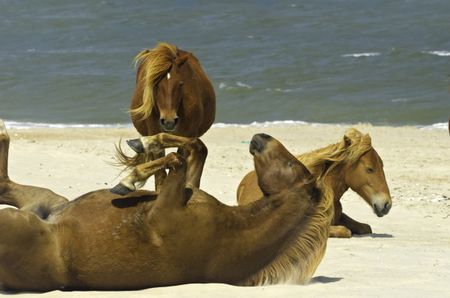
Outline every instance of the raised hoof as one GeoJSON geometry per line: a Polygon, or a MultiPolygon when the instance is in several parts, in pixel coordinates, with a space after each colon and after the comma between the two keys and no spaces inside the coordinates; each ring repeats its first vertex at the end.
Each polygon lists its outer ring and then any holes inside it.
{"type": "Polygon", "coordinates": [[[129,147],[135,151],[137,153],[144,153],[145,151],[144,147],[141,140],[139,139],[131,139],[133,140],[128,140],[126,141],[129,147]]]}
{"type": "Polygon", "coordinates": [[[110,189],[110,193],[111,192],[115,194],[121,195],[123,196],[133,191],[124,185],[120,183],[110,189]]]}

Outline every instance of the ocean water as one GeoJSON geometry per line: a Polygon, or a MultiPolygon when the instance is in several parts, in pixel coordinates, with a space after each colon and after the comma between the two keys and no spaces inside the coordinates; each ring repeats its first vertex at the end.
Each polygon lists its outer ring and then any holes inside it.
{"type": "Polygon", "coordinates": [[[7,120],[8,125],[18,127],[44,126],[53,127],[96,125],[129,126],[128,106],[134,87],[135,72],[131,60],[141,49],[153,47],[159,41],[169,42],[194,53],[201,62],[217,92],[217,123],[263,123],[274,121],[320,123],[347,123],[368,122],[373,124],[430,126],[448,121],[450,114],[450,0],[365,1],[351,0],[325,1],[124,1],[52,0],[30,1],[0,0],[0,117],[7,120]]]}

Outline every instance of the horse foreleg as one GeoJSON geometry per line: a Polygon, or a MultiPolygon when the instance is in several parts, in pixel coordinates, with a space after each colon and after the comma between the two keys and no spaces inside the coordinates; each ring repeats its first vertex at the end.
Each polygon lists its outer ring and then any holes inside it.
{"type": "Polygon", "coordinates": [[[367,234],[371,234],[372,232],[370,225],[363,223],[361,223],[353,219],[344,213],[342,213],[340,220],[340,224],[341,224],[349,229],[353,234],[362,235],[367,234]]]}
{"type": "Polygon", "coordinates": [[[352,234],[351,230],[350,230],[346,227],[342,225],[331,225],[330,228],[329,237],[336,238],[351,238],[352,234]]]}
{"type": "Polygon", "coordinates": [[[161,158],[141,164],[137,166],[124,178],[114,187],[110,191],[117,194],[124,195],[128,193],[136,190],[143,186],[145,182],[150,176],[154,175],[159,171],[168,168],[172,167],[178,160],[175,156],[175,152],[161,158]]]}
{"type": "Polygon", "coordinates": [[[165,133],[161,133],[156,135],[143,137],[139,139],[130,140],[127,142],[133,150],[139,153],[144,153],[142,152],[157,154],[166,148],[181,148],[177,151],[187,160],[187,176],[186,185],[189,187],[195,187],[199,189],[202,172],[208,152],[207,148],[201,140],[197,138],[190,138],[173,135],[165,133]]]}
{"type": "Polygon", "coordinates": [[[0,118],[0,204],[5,204],[17,207],[17,208],[34,212],[41,217],[46,217],[54,207],[68,201],[67,199],[54,193],[48,189],[32,186],[18,184],[10,180],[8,176],[8,158],[10,139],[2,120],[0,118]]]}

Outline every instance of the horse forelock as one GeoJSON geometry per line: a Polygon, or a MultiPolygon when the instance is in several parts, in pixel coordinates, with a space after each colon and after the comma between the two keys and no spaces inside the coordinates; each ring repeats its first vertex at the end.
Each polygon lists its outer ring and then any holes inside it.
{"type": "Polygon", "coordinates": [[[333,170],[333,169],[342,164],[352,165],[359,160],[361,156],[373,148],[371,143],[371,139],[368,134],[364,134],[353,128],[346,131],[344,138],[340,142],[304,154],[298,157],[313,173],[313,175],[319,179],[333,170]]]}
{"type": "Polygon", "coordinates": [[[134,61],[135,67],[139,69],[141,74],[138,79],[143,86],[142,104],[136,108],[131,110],[132,115],[140,116],[142,120],[146,118],[151,114],[154,104],[154,100],[153,89],[155,85],[160,79],[162,77],[168,73],[172,66],[172,64],[177,56],[177,46],[166,43],[159,43],[156,47],[150,50],[149,49],[142,51],[135,57],[134,61]]]}

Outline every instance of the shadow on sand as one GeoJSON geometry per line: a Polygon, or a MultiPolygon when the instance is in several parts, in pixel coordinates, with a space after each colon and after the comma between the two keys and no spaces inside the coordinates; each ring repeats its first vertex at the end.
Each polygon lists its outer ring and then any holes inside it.
{"type": "Polygon", "coordinates": [[[359,235],[352,235],[352,237],[361,238],[391,238],[395,237],[391,234],[381,233],[371,233],[373,234],[359,235]]]}
{"type": "Polygon", "coordinates": [[[312,278],[309,283],[310,284],[323,283],[321,284],[332,283],[337,282],[343,279],[342,277],[333,277],[321,276],[317,276],[313,278],[312,278]]]}

